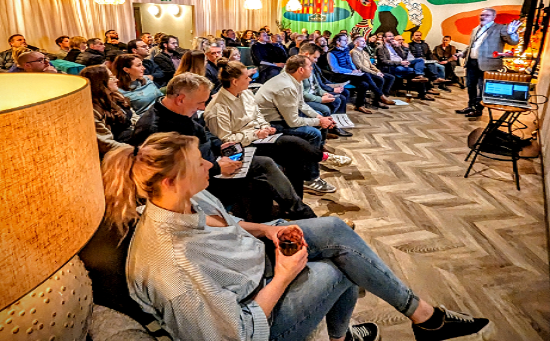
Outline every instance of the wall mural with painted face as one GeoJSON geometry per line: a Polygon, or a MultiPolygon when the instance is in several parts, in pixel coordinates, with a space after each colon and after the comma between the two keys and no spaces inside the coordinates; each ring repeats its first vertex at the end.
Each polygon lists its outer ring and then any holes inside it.
{"type": "Polygon", "coordinates": [[[305,27],[310,33],[317,29],[322,31],[328,30],[335,34],[344,29],[351,33],[359,33],[365,36],[375,33],[389,31],[397,35],[403,35],[406,41],[410,41],[414,32],[420,31],[428,43],[433,47],[440,44],[443,35],[449,35],[453,37],[453,42],[467,44],[470,32],[478,23],[479,14],[484,7],[494,7],[498,13],[496,22],[503,23],[508,23],[518,18],[523,0],[299,0],[302,5],[302,10],[287,13],[285,8],[287,1],[283,1],[282,12],[283,23],[290,26],[293,32],[299,32],[305,27]]]}

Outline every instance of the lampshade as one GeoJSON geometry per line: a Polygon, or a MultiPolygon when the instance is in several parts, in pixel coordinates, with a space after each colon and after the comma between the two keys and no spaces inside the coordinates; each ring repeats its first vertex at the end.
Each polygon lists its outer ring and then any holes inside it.
{"type": "Polygon", "coordinates": [[[245,9],[252,10],[257,10],[262,8],[262,4],[261,0],[245,0],[244,7],[245,9]]]}
{"type": "Polygon", "coordinates": [[[91,94],[87,80],[77,76],[42,73],[3,73],[0,77],[0,159],[0,309],[9,305],[43,282],[64,265],[84,246],[98,228],[104,213],[104,198],[97,142],[92,111],[91,94]]]}
{"type": "Polygon", "coordinates": [[[286,11],[289,12],[299,11],[302,10],[302,4],[297,0],[289,0],[287,4],[286,5],[286,11]]]}
{"type": "Polygon", "coordinates": [[[150,6],[149,6],[147,10],[151,15],[156,16],[160,13],[160,8],[158,6],[154,5],[150,6]]]}
{"type": "Polygon", "coordinates": [[[125,2],[125,0],[94,0],[96,3],[101,4],[108,4],[113,5],[124,4],[125,2]]]}
{"type": "Polygon", "coordinates": [[[169,5],[168,8],[169,13],[175,16],[177,16],[180,12],[180,6],[175,4],[171,4],[173,5],[169,5]]]}

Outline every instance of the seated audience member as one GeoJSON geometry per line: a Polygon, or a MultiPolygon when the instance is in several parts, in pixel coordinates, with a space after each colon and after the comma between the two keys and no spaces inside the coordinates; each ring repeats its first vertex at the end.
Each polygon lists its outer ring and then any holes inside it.
{"type": "MultiPolygon", "coordinates": [[[[226,44],[224,39],[222,38],[211,38],[209,41],[209,45],[215,45],[221,48],[222,52],[226,47],[226,44]]],[[[220,52],[220,56],[221,58],[221,54],[220,52]]]]}
{"type": "Polygon", "coordinates": [[[208,174],[212,164],[202,158],[196,138],[169,133],[151,135],[139,148],[125,147],[115,150],[105,157],[102,167],[106,199],[106,221],[123,236],[127,234],[133,221],[140,219],[131,240],[126,270],[130,295],[147,312],[153,315],[174,340],[305,340],[326,316],[327,331],[331,341],[372,341],[380,339],[378,326],[373,323],[349,326],[360,286],[387,302],[412,322],[412,331],[417,341],[453,339],[470,334],[488,340],[491,325],[489,320],[451,311],[442,306],[434,307],[414,293],[412,289],[405,285],[363,240],[339,218],[327,217],[291,222],[280,220],[267,224],[250,223],[229,214],[214,195],[205,190],[209,184],[208,174]],[[280,241],[287,237],[298,244],[298,251],[291,256],[284,256],[280,241]],[[136,201],[146,199],[146,208],[140,218],[136,211],[136,201]]]}
{"type": "MultiPolygon", "coordinates": [[[[417,31],[413,33],[412,42],[408,44],[409,50],[415,58],[421,58],[427,61],[431,61],[435,60],[435,59],[429,46],[422,38],[422,32],[417,31]]],[[[451,91],[445,85],[445,67],[438,63],[427,63],[426,68],[437,78],[432,82],[435,84],[439,84],[439,88],[445,91],[451,91]]]]}
{"type": "Polygon", "coordinates": [[[271,38],[265,32],[261,32],[258,38],[258,42],[251,47],[251,53],[254,64],[259,67],[259,75],[258,82],[263,84],[280,73],[285,65],[286,60],[285,60],[283,55],[278,52],[278,48],[269,43],[271,38]]]}
{"type": "Polygon", "coordinates": [[[110,50],[105,53],[105,61],[104,65],[110,70],[114,73],[113,65],[116,58],[121,55],[124,54],[125,54],[125,52],[121,50],[110,50]]]}
{"type": "MultiPolygon", "coordinates": [[[[154,44],[154,40],[152,35],[150,33],[146,32],[147,33],[142,33],[140,40],[144,42],[147,46],[149,50],[150,49],[152,48],[154,44]]],[[[130,51],[131,50],[127,51],[130,52],[130,51]]]]}
{"type": "Polygon", "coordinates": [[[383,103],[387,100],[369,74],[364,73],[356,68],[351,59],[350,52],[348,48],[347,35],[343,33],[338,33],[333,40],[334,47],[330,49],[327,58],[330,69],[333,73],[332,78],[333,81],[341,82],[348,81],[357,88],[357,94],[355,104],[355,110],[367,114],[373,113],[365,107],[366,92],[370,87],[376,96],[373,100],[373,105],[386,109],[389,108],[383,103]]]}
{"type": "Polygon", "coordinates": [[[186,72],[188,72],[202,76],[206,76],[206,64],[207,60],[204,52],[200,50],[192,50],[185,53],[183,57],[179,67],[174,76],[176,76],[186,72]]]}
{"type": "MultiPolygon", "coordinates": [[[[241,55],[239,50],[235,47],[229,47],[225,49],[224,49],[222,53],[222,56],[230,61],[241,61],[241,55]]],[[[258,68],[252,68],[248,69],[248,75],[251,76],[257,73],[258,68]]]]}
{"type": "Polygon", "coordinates": [[[303,42],[307,40],[307,36],[302,34],[303,35],[297,35],[295,39],[295,46],[289,49],[289,56],[297,55],[299,53],[299,49],[303,42]]]}
{"type": "Polygon", "coordinates": [[[181,59],[181,55],[176,50],[178,46],[178,41],[177,37],[170,35],[165,35],[160,39],[159,48],[161,52],[155,56],[153,60],[160,68],[164,72],[164,77],[162,81],[167,83],[173,77],[175,72],[179,66],[181,59]]]}
{"type": "Polygon", "coordinates": [[[384,33],[383,32],[379,32],[375,35],[377,35],[377,42],[378,46],[379,46],[385,43],[384,37],[384,33]]]}
{"type": "Polygon", "coordinates": [[[153,107],[146,112],[138,122],[134,133],[133,142],[136,146],[141,144],[152,134],[158,132],[177,132],[183,135],[198,137],[200,150],[204,159],[214,165],[210,170],[211,181],[209,189],[212,193],[216,193],[224,205],[236,205],[241,207],[243,215],[249,215],[256,220],[272,218],[273,199],[278,203],[281,210],[291,217],[309,218],[316,216],[309,206],[305,205],[293,189],[292,185],[275,163],[269,157],[257,156],[253,157],[246,177],[241,179],[224,179],[214,178],[218,175],[230,176],[242,166],[242,162],[232,160],[226,156],[218,160],[222,150],[233,143],[224,143],[208,131],[199,121],[192,118],[198,110],[204,110],[206,102],[210,96],[211,82],[205,77],[189,73],[185,73],[172,78],[167,87],[167,95],[157,101],[153,107]]]}
{"type": "Polygon", "coordinates": [[[321,48],[321,55],[319,59],[318,60],[317,65],[323,70],[330,70],[327,57],[328,57],[328,43],[325,37],[321,36],[314,41],[315,44],[321,48]]]}
{"type": "Polygon", "coordinates": [[[154,47],[150,48],[149,55],[147,58],[147,59],[152,60],[154,60],[154,56],[155,57],[162,52],[159,45],[160,45],[160,41],[162,37],[166,35],[165,33],[159,32],[160,33],[156,33],[153,38],[153,46],[154,47]]]}
{"type": "Polygon", "coordinates": [[[218,72],[219,72],[217,64],[217,60],[222,56],[222,48],[216,44],[212,44],[206,47],[205,53],[207,60],[206,68],[206,72],[205,76],[212,82],[213,86],[211,94],[214,94],[218,92],[221,86],[218,76],[218,72]]]}
{"type": "Polygon", "coordinates": [[[357,33],[352,33],[350,37],[349,38],[348,48],[350,51],[354,49],[355,48],[355,44],[354,42],[356,37],[362,36],[361,34],[357,33]]]}
{"type": "MultiPolygon", "coordinates": [[[[346,112],[346,98],[332,92],[335,90],[328,86],[326,86],[328,89],[323,88],[322,82],[314,70],[315,65],[320,55],[321,49],[314,44],[309,43],[307,44],[303,44],[300,49],[300,54],[308,58],[312,64],[312,71],[309,78],[302,81],[303,89],[303,95],[305,103],[323,116],[328,117],[338,112],[346,112]]],[[[353,134],[342,129],[334,126],[327,132],[340,136],[352,136],[353,134]]]]}
{"type": "Polygon", "coordinates": [[[306,28],[302,28],[301,33],[303,35],[307,38],[309,38],[309,34],[307,29],[306,28]]]}
{"type": "MultiPolygon", "coordinates": [[[[258,105],[260,112],[268,123],[277,129],[277,133],[301,137],[318,149],[322,149],[326,139],[327,130],[335,125],[331,117],[325,117],[319,114],[304,102],[303,94],[302,81],[310,77],[312,66],[311,62],[306,56],[297,55],[289,58],[284,72],[273,78],[262,86],[255,95],[255,101],[258,105]]],[[[304,182],[304,187],[318,192],[327,193],[336,191],[335,187],[320,178],[319,173],[315,173],[312,181],[304,182]]],[[[336,166],[344,166],[351,164],[351,158],[328,153],[327,163],[336,166]]]]}
{"type": "Polygon", "coordinates": [[[457,51],[455,46],[451,45],[451,36],[444,36],[442,40],[442,44],[435,47],[433,51],[433,57],[438,60],[440,64],[444,66],[446,78],[458,83],[461,89],[465,88],[464,84],[459,80],[454,71],[458,63],[456,55],[457,51]]]}
{"type": "Polygon", "coordinates": [[[110,70],[102,65],[95,65],[83,69],[80,73],[81,76],[89,79],[92,95],[93,111],[99,150],[101,156],[113,149],[126,145],[132,136],[133,128],[139,117],[132,111],[129,101],[118,92],[117,78],[113,76],[110,70]]]}
{"type": "Polygon", "coordinates": [[[378,47],[377,36],[376,34],[371,34],[366,42],[365,49],[364,47],[365,50],[373,60],[376,56],[376,48],[378,47]]]}
{"type": "Polygon", "coordinates": [[[145,68],[142,63],[142,59],[138,56],[133,54],[124,54],[117,57],[112,68],[114,74],[118,79],[118,84],[119,92],[130,101],[130,103],[137,115],[141,115],[151,107],[155,103],[156,99],[163,95],[158,88],[150,78],[144,76],[144,72],[145,68]]]}
{"type": "Polygon", "coordinates": [[[426,93],[426,87],[424,83],[429,81],[424,75],[425,67],[424,60],[420,58],[416,59],[412,58],[411,60],[395,40],[392,32],[386,32],[384,35],[384,43],[377,48],[377,66],[384,72],[390,73],[398,77],[411,77],[412,82],[418,83],[417,90],[420,99],[432,101],[435,99],[426,93]]]}
{"type": "MultiPolygon", "coordinates": [[[[323,56],[323,52],[321,52],[321,57],[318,58],[316,64],[313,60],[312,55],[312,49],[308,46],[312,44],[306,44],[301,46],[300,54],[308,57],[313,64],[313,68],[312,73],[315,74],[321,88],[326,91],[333,95],[339,95],[342,103],[335,113],[346,113],[346,108],[347,100],[350,96],[350,92],[342,86],[336,86],[332,83],[327,80],[323,74],[319,65],[318,65],[320,61],[323,56]]],[[[324,36],[319,38],[324,39],[324,36]]],[[[325,62],[326,60],[326,52],[325,55],[325,62]]],[[[320,47],[316,43],[316,46],[320,47]]],[[[325,51],[321,49],[320,51],[325,51]]]]}
{"type": "Polygon", "coordinates": [[[236,34],[234,30],[232,29],[228,29],[226,32],[225,40],[227,48],[228,47],[238,47],[242,46],[241,41],[240,39],[236,37],[236,34]]]}
{"type": "Polygon", "coordinates": [[[63,59],[68,61],[75,62],[79,55],[86,50],[87,46],[86,42],[87,42],[86,38],[85,38],[81,36],[74,36],[69,39],[69,43],[70,49],[65,58],[63,59]]]}
{"type": "MultiPolygon", "coordinates": [[[[224,142],[231,142],[240,143],[245,147],[257,140],[265,138],[276,133],[276,129],[267,122],[260,113],[254,99],[254,94],[248,88],[250,80],[246,66],[237,61],[229,61],[225,58],[221,58],[218,62],[220,69],[220,77],[222,88],[205,109],[204,118],[206,124],[210,131],[224,142]]],[[[256,150],[255,155],[267,156],[272,158],[275,162],[283,167],[285,173],[299,196],[303,198],[303,182],[314,180],[308,170],[314,167],[319,167],[318,163],[323,159],[323,152],[319,149],[314,147],[302,138],[284,135],[279,137],[274,143],[255,144],[256,150]]]]}
{"type": "Polygon", "coordinates": [[[156,63],[152,60],[147,59],[149,52],[149,48],[147,44],[141,40],[130,40],[127,45],[129,53],[137,55],[142,61],[142,63],[145,68],[144,75],[148,78],[152,80],[158,88],[164,87],[167,83],[164,79],[164,73],[156,63]]]}
{"type": "Polygon", "coordinates": [[[360,36],[356,36],[354,40],[354,45],[355,47],[350,53],[352,61],[357,68],[361,71],[368,74],[376,84],[372,89],[384,104],[395,105],[394,101],[388,99],[387,97],[395,80],[395,76],[388,73],[383,73],[372,64],[371,57],[365,49],[366,45],[366,41],[364,37],[360,36]]]}
{"type": "Polygon", "coordinates": [[[193,37],[191,49],[194,50],[199,50],[204,52],[206,48],[210,43],[209,39],[204,37],[195,37],[194,39],[193,37]]]}
{"type": "Polygon", "coordinates": [[[19,34],[14,34],[8,38],[8,42],[10,45],[10,49],[0,52],[0,72],[7,72],[14,65],[13,52],[16,49],[20,47],[25,47],[32,51],[38,51],[39,49],[35,47],[28,45],[23,35],[19,34]]]}
{"type": "Polygon", "coordinates": [[[279,54],[280,54],[279,60],[284,60],[285,63],[289,56],[285,46],[283,45],[284,37],[284,33],[282,32],[280,33],[271,35],[271,44],[275,47],[275,51],[279,54]]]}
{"type": "Polygon", "coordinates": [[[242,47],[251,47],[251,45],[255,42],[255,38],[254,33],[252,30],[246,30],[242,35],[240,39],[242,47]]]}
{"type": "Polygon", "coordinates": [[[226,58],[230,61],[240,61],[241,59],[241,55],[239,49],[238,49],[235,47],[228,47],[222,51],[222,57],[226,58]]]}
{"type": "Polygon", "coordinates": [[[59,47],[59,51],[55,54],[58,60],[59,59],[64,59],[67,55],[70,50],[70,45],[69,40],[70,40],[69,36],[59,36],[55,41],[56,45],[60,46],[59,47]]]}
{"type": "Polygon", "coordinates": [[[32,51],[24,52],[17,57],[17,64],[19,68],[15,72],[19,71],[24,72],[40,72],[57,73],[57,70],[49,63],[50,59],[40,52],[32,51]]]}
{"type": "Polygon", "coordinates": [[[322,34],[322,35],[325,39],[327,42],[331,39],[332,33],[332,32],[328,30],[324,30],[322,34]]]}
{"type": "Polygon", "coordinates": [[[118,33],[114,30],[107,30],[105,34],[105,51],[114,50],[122,50],[126,51],[127,49],[127,45],[121,42],[119,42],[119,37],[118,33]]]}
{"type": "Polygon", "coordinates": [[[23,53],[32,51],[25,46],[21,46],[13,50],[12,55],[14,63],[12,66],[7,72],[11,73],[16,72],[25,72],[25,70],[19,66],[18,62],[19,58],[23,53]]]}
{"type": "Polygon", "coordinates": [[[87,49],[83,52],[78,55],[75,61],[76,63],[81,64],[87,66],[103,64],[105,61],[105,52],[104,54],[105,47],[104,43],[98,38],[92,38],[87,41],[87,49]]]}

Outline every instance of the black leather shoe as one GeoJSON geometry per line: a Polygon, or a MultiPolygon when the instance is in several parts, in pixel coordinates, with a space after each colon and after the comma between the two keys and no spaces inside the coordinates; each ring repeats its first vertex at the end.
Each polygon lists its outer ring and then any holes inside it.
{"type": "Polygon", "coordinates": [[[454,111],[458,114],[467,114],[474,113],[476,110],[474,108],[470,107],[466,107],[466,108],[460,110],[456,110],[454,111]]]}
{"type": "Polygon", "coordinates": [[[448,92],[452,92],[452,90],[445,85],[440,85],[439,88],[440,90],[448,92]]]}
{"type": "Polygon", "coordinates": [[[328,133],[334,134],[343,137],[350,137],[354,135],[352,133],[345,130],[341,128],[336,127],[329,130],[328,133]]]}
{"type": "Polygon", "coordinates": [[[470,118],[474,118],[482,116],[482,111],[476,110],[473,112],[471,112],[465,115],[465,117],[470,118]]]}

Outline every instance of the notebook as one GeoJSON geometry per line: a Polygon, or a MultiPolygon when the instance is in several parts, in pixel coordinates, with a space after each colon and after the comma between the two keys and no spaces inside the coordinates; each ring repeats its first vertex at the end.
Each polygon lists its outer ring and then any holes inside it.
{"type": "Polygon", "coordinates": [[[530,109],[531,107],[529,100],[529,93],[530,83],[526,82],[518,82],[489,79],[485,79],[484,84],[482,98],[483,102],[489,104],[504,105],[530,109]]]}

